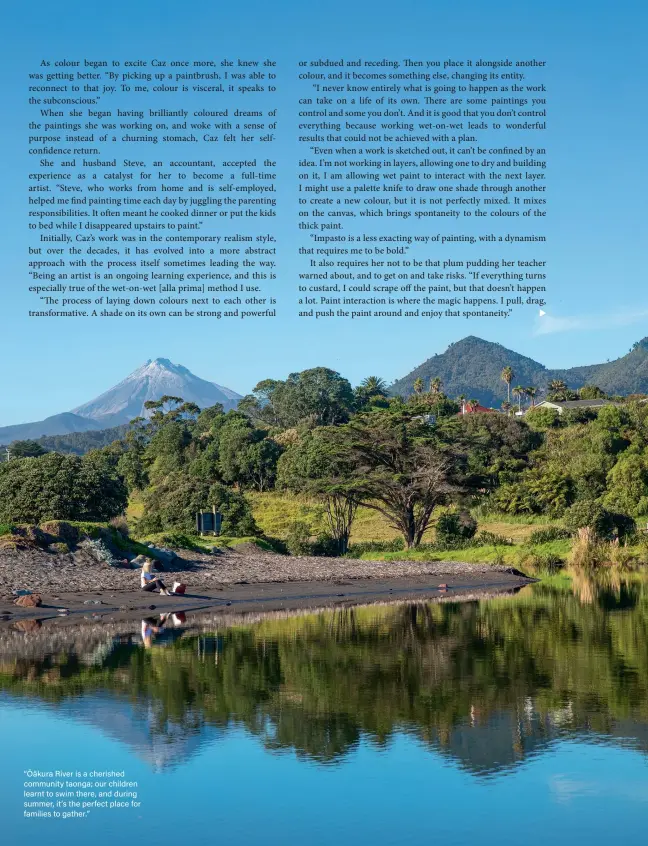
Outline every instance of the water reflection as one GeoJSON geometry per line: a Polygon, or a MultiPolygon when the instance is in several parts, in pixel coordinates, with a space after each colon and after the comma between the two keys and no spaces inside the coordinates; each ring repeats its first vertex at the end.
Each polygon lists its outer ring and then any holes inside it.
{"type": "Polygon", "coordinates": [[[134,749],[155,768],[165,768],[186,762],[205,743],[215,741],[233,726],[243,726],[272,751],[290,750],[324,764],[341,762],[362,739],[385,746],[397,732],[407,732],[475,774],[485,777],[514,767],[562,737],[628,744],[648,753],[648,582],[616,576],[606,579],[580,575],[567,587],[533,584],[514,597],[459,603],[428,603],[348,608],[298,616],[271,616],[254,623],[219,617],[218,624],[179,614],[145,618],[137,628],[123,624],[27,628],[21,625],[0,629],[0,690],[13,698],[48,704],[70,717],[85,720],[134,749]]]}

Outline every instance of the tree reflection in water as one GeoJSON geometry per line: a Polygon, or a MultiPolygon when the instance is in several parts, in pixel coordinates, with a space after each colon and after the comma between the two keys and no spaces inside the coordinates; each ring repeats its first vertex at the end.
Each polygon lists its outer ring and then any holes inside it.
{"type": "Polygon", "coordinates": [[[172,625],[165,621],[146,648],[139,634],[110,635],[86,649],[77,642],[25,654],[30,633],[3,631],[0,652],[0,689],[15,696],[55,703],[73,713],[75,697],[101,697],[145,715],[151,735],[198,738],[209,730],[243,726],[272,750],[292,750],[323,763],[340,761],[362,740],[385,745],[396,732],[407,732],[476,773],[486,775],[510,767],[560,737],[584,735],[605,742],[629,742],[648,753],[648,582],[614,575],[606,579],[580,574],[566,588],[541,583],[527,587],[515,597],[460,603],[409,604],[340,609],[223,628],[217,633],[196,633],[189,620],[172,625]]]}

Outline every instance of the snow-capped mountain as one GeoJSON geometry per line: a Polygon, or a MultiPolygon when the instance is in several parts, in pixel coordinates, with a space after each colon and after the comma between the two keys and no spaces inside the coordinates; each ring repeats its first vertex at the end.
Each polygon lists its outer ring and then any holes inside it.
{"type": "Polygon", "coordinates": [[[240,395],[229,389],[196,376],[184,366],[173,364],[170,360],[163,358],[148,361],[134,371],[117,385],[90,401],[73,409],[73,413],[101,424],[102,429],[126,423],[138,416],[146,416],[145,402],[151,400],[155,401],[166,395],[178,397],[204,408],[220,403],[228,410],[236,407],[240,395]]]}
{"type": "Polygon", "coordinates": [[[228,410],[235,408],[241,396],[232,390],[196,376],[184,366],[174,364],[164,357],[149,361],[134,371],[121,382],[92,400],[68,412],[51,416],[43,421],[0,427],[0,444],[8,444],[15,440],[106,429],[128,423],[136,417],[148,415],[143,403],[149,400],[158,400],[165,395],[178,397],[204,408],[220,403],[228,410]]]}

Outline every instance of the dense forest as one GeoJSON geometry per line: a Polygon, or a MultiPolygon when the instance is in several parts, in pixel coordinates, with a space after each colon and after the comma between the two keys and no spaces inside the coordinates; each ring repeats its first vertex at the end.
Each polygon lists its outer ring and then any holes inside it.
{"type": "MultiPolygon", "coordinates": [[[[375,511],[400,537],[409,550],[434,540],[447,545],[477,542],[475,512],[548,517],[562,522],[567,533],[588,526],[598,539],[626,539],[634,534],[635,518],[648,514],[648,404],[637,399],[563,412],[533,406],[535,389],[516,386],[514,368],[505,365],[499,378],[519,407],[530,406],[524,418],[513,415],[514,403],[504,402],[504,413],[460,413],[477,409],[476,400],[450,399],[439,376],[426,385],[419,379],[410,398],[393,397],[382,379],[370,376],[355,388],[337,372],[320,367],[289,375],[287,380],[264,380],[240,402],[237,410],[224,411],[221,405],[203,409],[176,396],[147,402],[147,418],[138,418],[113,442],[80,456],[49,452],[38,441],[13,444],[11,459],[0,466],[0,523],[37,522],[48,519],[106,520],[123,512],[130,496],[143,504],[136,526],[139,533],[194,532],[196,511],[214,506],[223,514],[223,534],[230,536],[261,535],[247,497],[248,492],[289,491],[321,502],[327,527],[319,539],[304,538],[303,551],[345,554],[358,507],[375,511]]],[[[576,393],[561,380],[551,381],[552,397],[606,396],[591,386],[576,393]]]]}

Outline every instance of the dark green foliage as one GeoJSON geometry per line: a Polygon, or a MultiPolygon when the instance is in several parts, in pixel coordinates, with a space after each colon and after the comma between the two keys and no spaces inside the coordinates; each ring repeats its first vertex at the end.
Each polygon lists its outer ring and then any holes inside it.
{"type": "Polygon", "coordinates": [[[528,427],[525,422],[513,417],[494,414],[469,414],[460,416],[441,424],[439,428],[440,437],[447,439],[449,443],[455,443],[457,447],[466,457],[466,472],[472,488],[491,491],[501,484],[512,481],[528,466],[531,453],[542,445],[542,436],[528,427]]]}
{"type": "Polygon", "coordinates": [[[230,412],[229,421],[220,427],[218,434],[218,449],[220,474],[225,482],[238,484],[244,487],[250,487],[260,492],[274,487],[278,460],[282,452],[280,445],[272,439],[267,437],[267,431],[255,428],[248,418],[235,412],[230,412]]]}
{"type": "Polygon", "coordinates": [[[355,399],[350,383],[338,373],[327,368],[319,367],[289,375],[285,381],[273,380],[265,380],[257,384],[252,394],[240,401],[238,408],[254,419],[272,426],[293,427],[301,423],[317,426],[338,424],[347,421],[354,407],[355,399]]]}
{"type": "Polygon", "coordinates": [[[370,413],[357,415],[349,424],[325,430],[323,434],[332,453],[338,457],[345,469],[344,476],[330,479],[330,491],[356,504],[371,508],[384,515],[389,524],[401,533],[408,547],[416,547],[421,543],[435,508],[439,505],[450,503],[462,491],[465,480],[463,458],[438,437],[433,427],[408,415],[376,410],[370,413]]]}
{"type": "Polygon", "coordinates": [[[552,526],[540,529],[539,529],[532,532],[529,537],[529,543],[533,545],[538,545],[551,542],[557,540],[561,540],[568,539],[571,535],[570,531],[561,527],[552,526]]]}
{"type": "Polygon", "coordinates": [[[505,484],[495,491],[491,503],[496,509],[511,514],[544,514],[554,517],[560,517],[575,498],[575,486],[570,477],[557,471],[543,468],[535,468],[522,474],[519,481],[505,484]]]}
{"type": "Polygon", "coordinates": [[[146,490],[144,496],[145,510],[139,529],[149,533],[173,530],[191,533],[196,531],[196,512],[214,507],[223,514],[222,535],[231,537],[252,536],[260,534],[251,512],[249,504],[242,494],[223,485],[187,475],[180,471],[169,474],[161,483],[146,490]]]}
{"type": "Polygon", "coordinates": [[[351,544],[347,552],[347,557],[354,558],[361,558],[364,554],[369,553],[398,552],[405,549],[405,545],[402,538],[398,538],[388,541],[368,541],[355,543],[351,544]]]}
{"type": "Polygon", "coordinates": [[[9,451],[11,459],[33,457],[37,457],[45,454],[47,451],[38,441],[32,440],[25,440],[23,441],[14,441],[9,447],[9,451]]]}
{"type": "Polygon", "coordinates": [[[389,394],[387,383],[379,377],[372,376],[363,380],[354,390],[354,406],[355,410],[363,410],[372,407],[387,407],[388,403],[387,399],[389,394]]]}
{"type": "Polygon", "coordinates": [[[93,452],[83,457],[50,453],[37,458],[18,459],[7,462],[0,466],[0,522],[39,523],[46,520],[72,520],[105,521],[121,513],[127,505],[127,491],[125,485],[105,456],[97,452],[93,452]]]}
{"type": "Polygon", "coordinates": [[[468,514],[464,512],[447,512],[440,515],[436,522],[435,529],[436,540],[440,544],[450,547],[455,543],[471,539],[475,534],[477,530],[477,521],[468,514]]]}
{"type": "Polygon", "coordinates": [[[635,533],[636,529],[634,520],[626,514],[608,511],[600,502],[592,500],[578,500],[572,507],[568,509],[565,515],[565,526],[573,532],[585,527],[590,528],[597,538],[607,540],[617,537],[621,539],[631,536],[635,533]]]}
{"type": "Polygon", "coordinates": [[[291,555],[309,555],[311,547],[310,543],[311,533],[310,525],[303,521],[295,521],[289,528],[286,539],[286,546],[291,555]]]}

